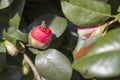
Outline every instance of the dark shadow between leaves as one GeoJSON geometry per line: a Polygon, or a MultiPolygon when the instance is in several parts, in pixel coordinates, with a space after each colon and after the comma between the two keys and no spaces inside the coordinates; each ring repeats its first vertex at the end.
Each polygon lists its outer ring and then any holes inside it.
{"type": "Polygon", "coordinates": [[[83,78],[81,74],[75,70],[73,68],[73,73],[71,79],[72,80],[93,80],[88,78],[83,78]]]}
{"type": "Polygon", "coordinates": [[[49,26],[53,19],[54,19],[54,15],[48,14],[44,15],[42,15],[36,19],[33,23],[29,25],[27,29],[29,33],[34,27],[41,25],[42,21],[45,21],[47,27],[48,26],[49,26]],[[48,18],[48,16],[49,16],[49,17],[48,18]]]}

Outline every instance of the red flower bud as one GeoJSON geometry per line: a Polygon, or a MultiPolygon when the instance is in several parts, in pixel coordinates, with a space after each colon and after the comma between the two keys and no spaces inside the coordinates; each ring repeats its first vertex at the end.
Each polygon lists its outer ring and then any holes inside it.
{"type": "Polygon", "coordinates": [[[48,47],[51,41],[52,37],[52,32],[48,27],[47,29],[45,23],[42,23],[42,24],[36,27],[30,32],[29,41],[32,46],[37,48],[44,49],[48,47]]]}

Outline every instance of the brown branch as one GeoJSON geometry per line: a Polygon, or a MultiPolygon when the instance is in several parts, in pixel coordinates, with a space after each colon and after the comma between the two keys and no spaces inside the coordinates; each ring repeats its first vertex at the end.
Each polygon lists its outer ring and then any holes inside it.
{"type": "Polygon", "coordinates": [[[33,72],[34,75],[37,80],[41,80],[40,76],[36,68],[29,57],[28,57],[26,53],[23,54],[25,60],[30,67],[33,72]]]}

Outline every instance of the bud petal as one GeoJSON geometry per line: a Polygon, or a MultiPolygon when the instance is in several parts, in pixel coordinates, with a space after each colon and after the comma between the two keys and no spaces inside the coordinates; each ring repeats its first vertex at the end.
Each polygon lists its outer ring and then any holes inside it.
{"type": "Polygon", "coordinates": [[[48,28],[43,28],[41,24],[40,26],[35,27],[30,33],[29,38],[29,42],[32,46],[37,48],[44,49],[48,47],[51,41],[52,37],[52,33],[50,29],[48,28]]]}
{"type": "Polygon", "coordinates": [[[10,42],[6,40],[5,41],[5,45],[8,52],[8,54],[10,54],[12,56],[16,56],[18,53],[18,51],[16,47],[10,42]]]}
{"type": "Polygon", "coordinates": [[[78,27],[77,29],[79,36],[80,37],[86,40],[87,39],[91,37],[92,37],[93,34],[98,30],[99,30],[99,25],[95,25],[97,26],[85,27],[78,27]]]}
{"type": "Polygon", "coordinates": [[[22,64],[23,65],[22,68],[22,73],[23,75],[27,75],[30,71],[30,67],[29,66],[25,60],[26,59],[23,59],[22,64]]]}
{"type": "Polygon", "coordinates": [[[22,69],[22,73],[23,75],[27,75],[30,71],[30,69],[29,65],[25,64],[26,65],[23,65],[22,69]]]}

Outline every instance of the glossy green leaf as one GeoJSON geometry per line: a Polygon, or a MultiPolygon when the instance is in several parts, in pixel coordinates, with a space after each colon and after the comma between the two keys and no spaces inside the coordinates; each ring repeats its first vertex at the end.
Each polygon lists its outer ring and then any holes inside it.
{"type": "Polygon", "coordinates": [[[69,0],[69,2],[65,1],[61,1],[62,10],[65,16],[72,22],[78,26],[88,26],[98,24],[103,22],[111,16],[111,14],[110,16],[111,12],[110,5],[109,5],[106,3],[101,1],[89,0],[69,0]]]}
{"type": "Polygon", "coordinates": [[[77,51],[78,53],[78,51],[91,43],[95,42],[95,41],[102,36],[99,35],[95,35],[97,36],[94,36],[87,40],[85,40],[79,37],[78,40],[76,47],[73,52],[74,56],[76,53],[77,51]]]}
{"type": "Polygon", "coordinates": [[[35,60],[35,64],[37,69],[41,76],[42,76],[48,80],[70,80],[70,79],[72,75],[72,69],[70,61],[60,52],[54,49],[50,49],[48,50],[44,51],[46,52],[38,53],[40,54],[36,56],[35,60]]]}
{"type": "Polygon", "coordinates": [[[29,26],[29,30],[33,29],[32,28],[37,26],[41,24],[42,21],[45,21],[47,26],[51,29],[54,36],[58,38],[59,37],[62,35],[65,30],[67,26],[67,22],[66,19],[63,18],[56,15],[50,14],[45,14],[47,15],[43,15],[38,18],[29,26]]]}
{"type": "Polygon", "coordinates": [[[5,68],[6,62],[6,51],[4,43],[5,42],[0,40],[0,72],[5,68]]]}
{"type": "Polygon", "coordinates": [[[120,75],[120,61],[119,63],[120,59],[120,39],[119,35],[120,33],[120,29],[118,29],[110,31],[107,35],[102,38],[98,39],[87,53],[82,57],[74,61],[73,66],[74,69],[78,71],[85,77],[90,77],[88,78],[94,77],[101,78],[114,77],[120,75]]]}
{"type": "Polygon", "coordinates": [[[0,0],[0,9],[3,9],[9,6],[13,1],[14,0],[0,0]]]}
{"type": "Polygon", "coordinates": [[[0,74],[0,79],[5,80],[21,80],[21,75],[22,77],[20,70],[20,68],[15,66],[11,66],[6,69],[1,73],[0,74]]]}

